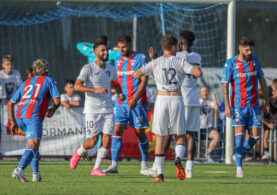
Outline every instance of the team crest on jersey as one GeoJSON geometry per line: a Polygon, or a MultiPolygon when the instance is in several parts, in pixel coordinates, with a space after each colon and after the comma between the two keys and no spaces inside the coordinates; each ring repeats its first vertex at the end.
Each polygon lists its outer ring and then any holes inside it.
{"type": "Polygon", "coordinates": [[[106,71],[106,74],[109,78],[111,73],[110,72],[110,71],[106,71]]]}
{"type": "Polygon", "coordinates": [[[130,61],[131,68],[132,67],[135,65],[135,60],[134,60],[130,61]]]}
{"type": "Polygon", "coordinates": [[[254,68],[256,65],[256,63],[254,61],[253,64],[254,68]]]}
{"type": "Polygon", "coordinates": [[[240,119],[238,118],[236,118],[235,121],[236,123],[240,123],[240,119]]]}

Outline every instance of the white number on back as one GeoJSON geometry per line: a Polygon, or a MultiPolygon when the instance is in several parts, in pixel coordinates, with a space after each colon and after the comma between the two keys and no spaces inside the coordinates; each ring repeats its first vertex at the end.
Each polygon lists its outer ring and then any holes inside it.
{"type": "MultiPolygon", "coordinates": [[[[33,87],[33,85],[29,85],[25,87],[24,90],[24,91],[28,91],[25,93],[24,94],[22,98],[23,99],[27,99],[31,97],[32,95],[29,93],[32,91],[33,87]]],[[[38,96],[41,86],[41,84],[36,84],[35,86],[35,90],[34,97],[36,98],[38,96]]]]}

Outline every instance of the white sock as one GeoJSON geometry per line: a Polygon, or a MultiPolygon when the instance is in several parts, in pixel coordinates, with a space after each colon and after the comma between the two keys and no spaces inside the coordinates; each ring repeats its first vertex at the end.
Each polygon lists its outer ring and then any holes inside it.
{"type": "Polygon", "coordinates": [[[97,156],[95,164],[94,169],[100,168],[108,152],[108,149],[102,147],[100,148],[99,149],[97,153],[97,156]]]}
{"type": "Polygon", "coordinates": [[[192,172],[194,164],[194,161],[190,160],[187,160],[186,165],[186,171],[189,170],[191,170],[192,172]]]}
{"type": "Polygon", "coordinates": [[[77,152],[80,156],[84,156],[82,155],[84,154],[88,151],[82,147],[84,146],[82,145],[77,152]]]}
{"type": "Polygon", "coordinates": [[[164,166],[164,162],[165,156],[164,155],[162,156],[155,156],[155,163],[157,170],[158,175],[163,174],[164,166]]]}
{"type": "Polygon", "coordinates": [[[142,161],[141,164],[141,169],[143,170],[148,168],[148,162],[146,161],[142,161]]]}
{"type": "Polygon", "coordinates": [[[237,167],[237,173],[239,171],[243,171],[243,168],[241,167],[237,167]]]}
{"type": "Polygon", "coordinates": [[[176,159],[178,157],[182,160],[184,158],[185,150],[185,146],[183,145],[176,145],[175,149],[176,159]]]}
{"type": "Polygon", "coordinates": [[[118,167],[118,162],[116,161],[112,161],[112,167],[118,167]]]}

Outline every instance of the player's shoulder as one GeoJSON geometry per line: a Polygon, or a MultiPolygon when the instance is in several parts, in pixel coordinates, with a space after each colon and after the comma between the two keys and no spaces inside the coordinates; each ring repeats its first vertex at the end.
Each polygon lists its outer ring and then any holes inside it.
{"type": "Polygon", "coordinates": [[[53,83],[57,84],[56,80],[53,78],[49,76],[45,76],[45,81],[47,81],[49,83],[53,83]]]}
{"type": "Polygon", "coordinates": [[[116,71],[116,68],[112,65],[108,63],[106,63],[106,68],[113,71],[116,71]]]}
{"type": "Polygon", "coordinates": [[[20,72],[18,70],[14,69],[12,71],[13,75],[20,75],[20,72]]]}
{"type": "Polygon", "coordinates": [[[258,57],[254,55],[252,55],[252,60],[255,62],[259,63],[260,62],[258,57]]]}
{"type": "Polygon", "coordinates": [[[235,57],[232,57],[226,60],[225,66],[230,66],[228,67],[235,65],[236,63],[236,59],[237,61],[238,56],[233,56],[235,57]]]}
{"type": "Polygon", "coordinates": [[[139,59],[142,60],[147,59],[146,55],[143,53],[134,52],[135,58],[135,59],[139,59]]]}

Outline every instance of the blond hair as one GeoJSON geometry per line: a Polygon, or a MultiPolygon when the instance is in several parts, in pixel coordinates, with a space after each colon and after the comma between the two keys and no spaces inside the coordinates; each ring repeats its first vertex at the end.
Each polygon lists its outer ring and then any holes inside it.
{"type": "Polygon", "coordinates": [[[48,72],[48,62],[43,59],[38,59],[34,61],[32,67],[33,70],[36,75],[39,76],[43,75],[48,72]]]}

